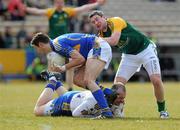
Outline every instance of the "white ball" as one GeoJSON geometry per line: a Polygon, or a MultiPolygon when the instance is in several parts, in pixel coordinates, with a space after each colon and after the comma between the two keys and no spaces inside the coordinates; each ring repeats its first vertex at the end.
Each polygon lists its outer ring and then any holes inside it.
{"type": "Polygon", "coordinates": [[[123,118],[124,116],[124,105],[125,104],[121,103],[117,106],[118,105],[112,105],[111,109],[114,115],[114,117],[116,117],[123,118]]]}
{"type": "Polygon", "coordinates": [[[52,64],[56,64],[61,66],[65,64],[65,57],[62,56],[54,52],[51,52],[47,54],[47,57],[48,63],[52,64]]]}

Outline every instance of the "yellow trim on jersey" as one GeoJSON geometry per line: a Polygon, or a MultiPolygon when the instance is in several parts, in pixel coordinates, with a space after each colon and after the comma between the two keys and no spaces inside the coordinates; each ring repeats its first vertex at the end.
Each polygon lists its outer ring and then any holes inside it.
{"type": "Polygon", "coordinates": [[[127,24],[125,20],[119,17],[111,17],[113,18],[108,18],[107,21],[110,28],[113,34],[113,32],[120,32],[125,28],[127,27],[127,24]]]}
{"type": "Polygon", "coordinates": [[[56,38],[53,40],[54,44],[59,44],[58,38],[56,38]]]}
{"type": "Polygon", "coordinates": [[[69,111],[70,111],[70,104],[69,103],[65,103],[64,101],[62,108],[62,110],[69,111]]]}
{"type": "Polygon", "coordinates": [[[48,8],[46,11],[46,16],[49,18],[52,16],[56,9],[54,8],[48,8]]]}
{"type": "Polygon", "coordinates": [[[64,7],[63,10],[64,11],[70,16],[68,17],[72,17],[76,15],[76,11],[75,8],[69,7],[64,7]]]}
{"type": "Polygon", "coordinates": [[[77,45],[73,47],[73,48],[79,52],[80,50],[80,44],[77,45]]]}

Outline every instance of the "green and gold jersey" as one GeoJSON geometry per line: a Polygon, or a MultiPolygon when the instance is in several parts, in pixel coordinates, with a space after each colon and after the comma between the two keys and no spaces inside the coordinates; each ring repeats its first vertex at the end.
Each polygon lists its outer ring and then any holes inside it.
{"type": "Polygon", "coordinates": [[[99,32],[99,35],[103,37],[110,37],[112,33],[117,32],[121,32],[121,35],[118,43],[117,46],[120,50],[122,53],[129,54],[133,54],[135,55],[144,50],[151,42],[144,34],[139,31],[132,25],[127,22],[121,18],[119,17],[113,17],[108,19],[107,18],[108,27],[106,32],[99,32]]]}
{"type": "Polygon", "coordinates": [[[68,33],[68,30],[69,18],[75,16],[76,14],[76,12],[74,8],[68,7],[64,7],[66,8],[63,8],[61,12],[58,12],[55,8],[51,8],[47,9],[46,14],[49,20],[49,35],[51,39],[53,39],[59,36],[60,35],[67,33],[68,33]]]}

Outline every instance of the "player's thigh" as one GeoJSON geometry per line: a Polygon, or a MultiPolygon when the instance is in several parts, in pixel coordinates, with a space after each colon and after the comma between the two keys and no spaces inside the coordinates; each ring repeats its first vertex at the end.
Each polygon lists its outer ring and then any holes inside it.
{"type": "Polygon", "coordinates": [[[133,55],[123,54],[122,57],[121,61],[116,74],[115,78],[115,82],[121,82],[123,83],[128,81],[136,72],[141,65],[140,58],[135,55],[133,55]]]}
{"type": "Polygon", "coordinates": [[[84,66],[77,68],[75,71],[73,80],[74,84],[80,87],[83,87],[84,89],[85,85],[84,80],[85,70],[85,66],[84,66]]]}
{"type": "Polygon", "coordinates": [[[94,58],[88,58],[87,63],[86,61],[85,71],[85,75],[84,79],[86,80],[90,80],[88,79],[92,80],[96,80],[96,79],[102,71],[104,68],[106,64],[104,61],[94,58]]]}
{"type": "Polygon", "coordinates": [[[147,53],[144,55],[143,60],[143,66],[146,70],[147,71],[149,76],[154,75],[161,75],[160,65],[159,62],[159,58],[158,60],[156,49],[154,45],[153,47],[153,43],[151,46],[151,43],[148,47],[147,53]]]}
{"type": "Polygon", "coordinates": [[[82,92],[75,94],[72,98],[71,102],[70,103],[70,107],[71,111],[72,111],[82,104],[83,101],[87,101],[87,100],[92,98],[95,103],[94,103],[95,105],[96,101],[93,97],[91,91],[82,91],[82,92]]]}
{"type": "Polygon", "coordinates": [[[96,38],[96,41],[94,47],[89,51],[88,55],[88,59],[93,58],[93,59],[97,59],[101,61],[105,62],[104,70],[105,69],[107,69],[111,61],[112,57],[112,50],[110,46],[106,41],[101,38],[96,38]]]}
{"type": "Polygon", "coordinates": [[[155,75],[159,74],[157,75],[161,75],[161,73],[159,61],[157,58],[156,58],[149,60],[148,63],[145,64],[144,67],[148,73],[149,76],[155,75]]]}

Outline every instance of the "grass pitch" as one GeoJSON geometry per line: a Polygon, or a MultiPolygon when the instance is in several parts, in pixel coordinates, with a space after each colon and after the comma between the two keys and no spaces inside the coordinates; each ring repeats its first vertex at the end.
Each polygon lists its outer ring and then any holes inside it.
{"type": "MultiPolygon", "coordinates": [[[[165,83],[165,86],[167,107],[170,114],[170,118],[166,120],[159,119],[159,113],[157,112],[157,108],[155,99],[153,95],[153,89],[151,84],[147,83],[129,83],[126,85],[127,91],[127,95],[125,109],[125,119],[117,119],[95,120],[85,119],[81,118],[65,117],[35,117],[33,114],[33,110],[35,103],[37,99],[44,87],[45,83],[41,82],[24,82],[17,81],[19,82],[0,83],[0,130],[57,130],[118,130],[180,130],[180,100],[179,102],[180,94],[180,83],[165,83]]],[[[111,83],[107,83],[103,86],[111,86],[111,83]]]]}

